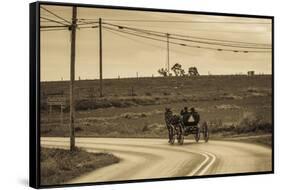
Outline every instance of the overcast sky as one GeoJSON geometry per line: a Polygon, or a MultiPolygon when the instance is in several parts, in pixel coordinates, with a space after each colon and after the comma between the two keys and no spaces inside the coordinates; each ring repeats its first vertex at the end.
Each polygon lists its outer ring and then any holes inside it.
{"type": "MultiPolygon", "coordinates": [[[[186,14],[151,12],[86,8],[78,8],[77,19],[95,19],[102,18],[105,22],[138,28],[163,32],[224,40],[229,40],[256,43],[271,44],[271,19],[258,19],[238,17],[213,16],[186,14]],[[147,22],[117,21],[110,20],[110,19],[123,20],[157,20],[180,21],[204,21],[204,23],[147,22]],[[234,22],[249,22],[249,24],[233,23],[234,22]],[[227,22],[225,23],[209,23],[211,22],[227,22]]],[[[103,28],[103,74],[104,78],[131,77],[135,77],[137,72],[139,76],[158,76],[157,70],[166,66],[167,60],[167,56],[166,43],[124,34],[118,35],[103,28]]],[[[200,74],[230,74],[245,73],[249,70],[253,70],[257,73],[271,74],[271,53],[240,53],[192,48],[170,44],[170,65],[177,63],[181,64],[185,70],[192,66],[196,66],[200,74]]],[[[70,66],[70,32],[66,30],[60,31],[41,31],[41,81],[65,80],[69,80],[70,66]]],[[[99,41],[98,28],[94,29],[83,29],[77,30],[76,63],[76,79],[91,79],[99,77],[99,41]]],[[[72,12],[71,7],[55,6],[44,6],[45,8],[70,21],[72,12]]],[[[242,49],[233,47],[231,48],[211,45],[197,44],[189,42],[182,42],[191,45],[201,45],[207,47],[211,47],[229,49],[242,49]]],[[[41,9],[41,17],[58,20],[56,17],[41,9]]],[[[60,25],[41,20],[41,26],[50,25],[60,25]]]]}

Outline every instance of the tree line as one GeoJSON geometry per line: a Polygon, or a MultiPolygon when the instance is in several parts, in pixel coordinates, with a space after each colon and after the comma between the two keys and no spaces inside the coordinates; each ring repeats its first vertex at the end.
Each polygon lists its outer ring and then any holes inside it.
{"type": "MultiPolygon", "coordinates": [[[[183,69],[181,64],[177,63],[175,64],[171,67],[171,69],[174,73],[175,76],[199,76],[199,73],[197,68],[195,67],[189,67],[187,74],[184,69],[183,69]]],[[[169,73],[167,68],[160,68],[159,70],[158,68],[158,72],[161,76],[165,77],[170,76],[172,76],[172,73],[169,73]]]]}

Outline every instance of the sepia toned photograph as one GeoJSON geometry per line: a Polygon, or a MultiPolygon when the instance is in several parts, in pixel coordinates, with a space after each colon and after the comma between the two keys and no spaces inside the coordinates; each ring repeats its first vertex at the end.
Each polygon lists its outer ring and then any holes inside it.
{"type": "Polygon", "coordinates": [[[134,8],[95,6],[85,6],[77,4],[64,4],[40,3],[38,8],[39,38],[38,54],[39,58],[39,121],[39,172],[40,186],[47,186],[128,182],[133,181],[182,179],[236,175],[262,174],[273,173],[273,16],[257,16],[134,8]]]}

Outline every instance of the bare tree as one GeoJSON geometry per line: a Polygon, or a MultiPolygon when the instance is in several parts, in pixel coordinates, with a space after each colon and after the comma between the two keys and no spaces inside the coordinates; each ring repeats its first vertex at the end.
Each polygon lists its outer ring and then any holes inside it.
{"type": "Polygon", "coordinates": [[[175,74],[175,76],[184,76],[185,74],[185,72],[183,68],[182,70],[182,65],[178,63],[177,63],[174,65],[173,66],[171,69],[175,74]]]}
{"type": "Polygon", "coordinates": [[[168,76],[168,70],[163,68],[162,68],[158,70],[158,72],[161,76],[166,77],[168,76]]]}

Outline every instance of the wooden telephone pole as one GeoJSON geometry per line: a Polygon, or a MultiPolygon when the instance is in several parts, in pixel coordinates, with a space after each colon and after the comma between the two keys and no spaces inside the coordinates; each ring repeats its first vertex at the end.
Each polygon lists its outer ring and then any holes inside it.
{"type": "Polygon", "coordinates": [[[104,96],[103,95],[103,83],[102,68],[102,20],[103,19],[99,18],[99,60],[100,76],[100,97],[104,96]]]}
{"type": "Polygon", "coordinates": [[[165,34],[167,35],[167,75],[170,76],[170,62],[169,47],[169,38],[170,34],[169,33],[165,34]]]}
{"type": "Polygon", "coordinates": [[[71,35],[71,57],[70,76],[70,151],[74,151],[75,149],[75,136],[74,117],[75,108],[74,105],[74,90],[75,72],[75,64],[76,38],[77,17],[77,8],[75,5],[72,9],[72,16],[71,35]]]}

